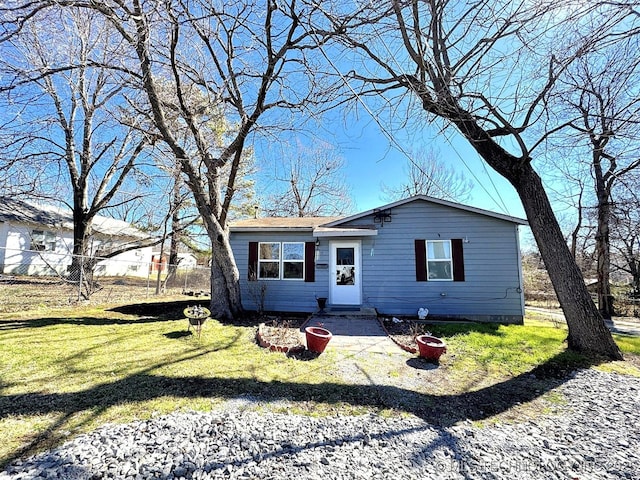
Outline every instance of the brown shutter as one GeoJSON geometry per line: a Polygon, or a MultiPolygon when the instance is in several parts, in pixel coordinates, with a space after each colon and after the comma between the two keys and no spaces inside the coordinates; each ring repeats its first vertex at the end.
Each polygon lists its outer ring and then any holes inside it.
{"type": "Polygon", "coordinates": [[[305,282],[315,282],[315,242],[305,242],[305,271],[304,275],[305,277],[305,282]]]}
{"type": "Polygon", "coordinates": [[[258,242],[249,242],[248,263],[248,281],[256,281],[258,278],[258,242]]]}
{"type": "Polygon", "coordinates": [[[416,281],[427,281],[426,254],[426,244],[425,240],[416,239],[414,242],[415,256],[416,277],[416,281]]]}
{"type": "Polygon", "coordinates": [[[463,248],[463,239],[451,239],[452,250],[453,272],[453,281],[464,281],[465,279],[464,263],[463,248]]]}

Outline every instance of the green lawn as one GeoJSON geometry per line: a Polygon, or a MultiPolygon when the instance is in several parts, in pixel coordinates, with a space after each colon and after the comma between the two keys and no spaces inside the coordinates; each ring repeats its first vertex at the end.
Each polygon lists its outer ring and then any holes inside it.
{"type": "MultiPolygon", "coordinates": [[[[294,403],[294,411],[315,414],[339,412],[349,414],[390,408],[380,390],[368,385],[350,385],[338,372],[342,355],[332,350],[310,361],[297,360],[259,348],[255,342],[255,326],[248,324],[223,324],[213,320],[207,321],[200,337],[186,332],[187,322],[181,315],[181,309],[165,306],[148,313],[125,313],[96,307],[40,312],[35,317],[0,314],[0,439],[0,467],[12,458],[58,444],[66,438],[108,422],[124,422],[178,410],[210,410],[230,398],[249,396],[267,401],[282,400],[294,403]]],[[[432,332],[446,338],[450,351],[432,378],[447,378],[446,389],[425,383],[416,387],[418,406],[399,407],[400,413],[416,413],[434,403],[441,396],[452,405],[457,401],[468,403],[478,391],[500,397],[512,380],[528,382],[525,374],[540,365],[561,368],[590,363],[583,358],[564,352],[563,339],[566,332],[551,325],[507,326],[469,324],[444,327],[432,332]]],[[[640,340],[626,337],[620,340],[621,349],[640,354],[640,340]]],[[[395,399],[415,393],[403,387],[385,387],[395,399]]],[[[635,370],[627,362],[617,369],[635,370]]],[[[400,375],[391,371],[390,379],[400,375]]]]}

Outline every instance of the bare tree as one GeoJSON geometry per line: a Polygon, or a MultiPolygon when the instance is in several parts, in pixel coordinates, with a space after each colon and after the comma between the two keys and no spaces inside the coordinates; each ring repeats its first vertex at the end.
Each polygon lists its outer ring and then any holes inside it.
{"type": "Polygon", "coordinates": [[[300,145],[290,154],[266,167],[264,176],[268,178],[265,183],[276,184],[267,189],[273,191],[261,203],[261,209],[267,216],[295,216],[299,217],[320,216],[338,216],[348,213],[352,210],[353,203],[349,193],[349,189],[344,179],[344,160],[338,156],[331,146],[323,143],[318,143],[311,148],[300,145]]]}
{"type": "MultiPolygon", "coordinates": [[[[85,11],[70,9],[43,16],[6,42],[5,47],[10,54],[3,57],[0,64],[4,73],[1,88],[7,95],[6,101],[10,111],[19,112],[5,127],[12,132],[11,144],[5,145],[2,162],[16,175],[37,171],[51,182],[46,189],[35,188],[28,195],[36,195],[67,204],[73,210],[73,262],[69,276],[78,279],[82,256],[90,254],[89,240],[94,218],[102,211],[116,204],[116,194],[127,181],[131,182],[132,172],[143,160],[150,138],[130,126],[125,126],[118,116],[126,87],[119,76],[103,66],[116,55],[118,46],[108,29],[95,14],[87,16],[85,11]],[[56,29],[51,26],[64,23],[65,28],[56,29]]],[[[126,200],[130,202],[142,197],[138,196],[126,200]]]]}
{"type": "Polygon", "coordinates": [[[559,79],[576,59],[593,51],[599,40],[612,42],[616,39],[607,35],[615,25],[636,21],[627,10],[573,3],[486,0],[453,2],[445,0],[407,0],[370,4],[361,10],[344,13],[344,8],[325,6],[328,22],[327,30],[339,29],[343,33],[341,40],[351,54],[358,51],[365,66],[341,73],[361,98],[370,95],[379,100],[381,95],[393,108],[406,107],[410,109],[407,118],[418,113],[411,107],[417,107],[430,118],[438,118],[457,130],[489,165],[512,184],[520,197],[533,233],[569,326],[568,344],[571,349],[599,354],[619,360],[622,356],[586,288],[580,271],[567,245],[540,177],[533,167],[532,154],[544,139],[531,139],[526,136],[544,113],[544,101],[554,89],[559,79]],[[591,21],[571,21],[590,31],[578,34],[568,30],[568,18],[576,19],[591,14],[591,21]],[[564,35],[562,44],[549,45],[547,38],[564,35]]]}
{"type": "Polygon", "coordinates": [[[597,290],[600,313],[606,318],[611,318],[615,312],[610,282],[611,259],[610,229],[612,210],[616,202],[614,197],[615,187],[640,166],[640,150],[637,146],[640,130],[640,101],[634,88],[640,78],[640,62],[634,53],[638,48],[637,37],[628,37],[612,46],[576,60],[560,83],[560,91],[555,96],[564,107],[563,112],[570,119],[569,124],[575,136],[574,146],[588,155],[589,161],[584,162],[590,167],[593,184],[594,201],[596,213],[595,246],[597,265],[597,290]]]}
{"type": "Polygon", "coordinates": [[[99,13],[103,19],[115,28],[128,47],[125,54],[131,56],[132,77],[139,79],[148,101],[158,133],[180,165],[212,243],[211,283],[212,287],[211,312],[217,318],[229,318],[241,312],[239,275],[230,246],[227,226],[240,165],[251,135],[274,133],[275,128],[292,128],[291,111],[302,111],[324,101],[322,93],[326,86],[309,53],[315,46],[315,38],[302,26],[306,18],[319,10],[317,5],[300,5],[294,0],[261,2],[256,0],[216,3],[202,0],[170,1],[133,0],[98,2],[86,0],[43,0],[32,2],[13,2],[2,11],[6,20],[0,39],[13,36],[46,10],[77,6],[99,13]],[[217,142],[210,141],[210,119],[188,102],[190,89],[198,89],[203,96],[209,98],[208,105],[219,105],[220,113],[235,126],[232,134],[222,134],[217,142]],[[187,151],[167,120],[170,107],[162,102],[159,87],[161,81],[169,84],[179,106],[178,114],[190,135],[193,151],[187,151]]]}
{"type": "Polygon", "coordinates": [[[619,198],[612,212],[612,231],[611,235],[612,249],[616,254],[613,261],[616,268],[628,274],[631,278],[632,296],[636,299],[640,298],[640,198],[637,193],[640,185],[640,178],[637,177],[627,184],[634,190],[626,189],[626,193],[618,194],[619,198]]]}
{"type": "Polygon", "coordinates": [[[421,194],[452,201],[461,202],[467,201],[470,197],[470,193],[473,187],[473,182],[467,179],[462,173],[458,172],[450,165],[439,159],[433,150],[420,149],[414,153],[405,171],[406,179],[401,185],[391,185],[383,184],[382,190],[389,201],[393,201],[421,194]]]}

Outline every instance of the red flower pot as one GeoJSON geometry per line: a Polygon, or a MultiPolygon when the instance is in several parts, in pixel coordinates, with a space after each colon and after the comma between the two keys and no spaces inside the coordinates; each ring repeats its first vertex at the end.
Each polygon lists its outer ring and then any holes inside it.
{"type": "Polygon", "coordinates": [[[439,338],[427,335],[421,335],[415,338],[419,348],[419,356],[432,361],[438,361],[441,355],[446,352],[446,344],[439,338]]]}
{"type": "Polygon", "coordinates": [[[326,347],[332,337],[332,333],[328,330],[320,327],[306,327],[305,329],[307,348],[309,351],[317,353],[322,353],[326,347]]]}

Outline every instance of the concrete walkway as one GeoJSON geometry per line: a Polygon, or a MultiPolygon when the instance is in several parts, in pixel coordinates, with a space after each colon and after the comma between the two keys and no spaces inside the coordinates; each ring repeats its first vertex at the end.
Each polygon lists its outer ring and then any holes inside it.
{"type": "Polygon", "coordinates": [[[399,354],[404,352],[388,336],[376,318],[371,316],[341,315],[332,315],[314,314],[304,326],[321,326],[329,330],[334,335],[326,348],[334,348],[354,353],[363,352],[390,354],[399,354]]]}

